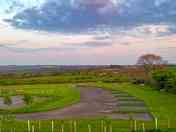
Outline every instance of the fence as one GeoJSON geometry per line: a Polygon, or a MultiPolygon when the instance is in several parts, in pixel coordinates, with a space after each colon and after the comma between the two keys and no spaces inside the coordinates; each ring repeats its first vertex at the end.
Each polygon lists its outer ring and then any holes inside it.
{"type": "Polygon", "coordinates": [[[0,123],[0,132],[128,132],[135,131],[146,132],[146,130],[151,129],[172,129],[176,128],[176,121],[167,120],[160,120],[156,119],[153,121],[145,121],[125,120],[114,120],[104,119],[101,119],[97,120],[58,120],[38,121],[29,121],[31,120],[26,121],[6,120],[1,120],[0,123]]]}

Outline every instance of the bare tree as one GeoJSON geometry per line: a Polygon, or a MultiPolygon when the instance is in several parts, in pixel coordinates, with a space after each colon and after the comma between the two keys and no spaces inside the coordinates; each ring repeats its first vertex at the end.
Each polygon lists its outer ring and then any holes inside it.
{"type": "Polygon", "coordinates": [[[167,61],[164,61],[162,57],[154,54],[144,54],[146,55],[142,55],[141,58],[140,56],[137,62],[137,66],[138,65],[142,66],[147,74],[153,70],[153,69],[160,68],[164,67],[167,63],[167,61]]]}

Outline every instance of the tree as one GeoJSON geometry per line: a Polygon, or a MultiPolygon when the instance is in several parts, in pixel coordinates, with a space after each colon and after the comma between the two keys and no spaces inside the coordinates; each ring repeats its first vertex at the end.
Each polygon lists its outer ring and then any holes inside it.
{"type": "Polygon", "coordinates": [[[167,69],[159,69],[152,72],[152,77],[156,83],[157,89],[162,90],[169,92],[174,92],[175,94],[176,90],[176,75],[174,71],[167,69]]]}
{"type": "Polygon", "coordinates": [[[137,65],[142,66],[144,69],[146,73],[148,73],[155,69],[159,67],[160,68],[164,67],[167,63],[167,62],[163,60],[163,58],[157,55],[153,54],[148,54],[144,55],[140,57],[139,58],[137,62],[137,65]]]}

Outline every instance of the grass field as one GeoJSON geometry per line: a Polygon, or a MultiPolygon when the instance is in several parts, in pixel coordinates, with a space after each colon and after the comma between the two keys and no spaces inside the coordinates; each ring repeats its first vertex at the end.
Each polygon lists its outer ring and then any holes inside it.
{"type": "Polygon", "coordinates": [[[136,97],[144,101],[147,105],[149,109],[153,115],[160,119],[172,119],[176,118],[176,107],[175,103],[176,95],[168,93],[156,91],[151,88],[147,86],[143,86],[135,85],[127,83],[118,84],[106,83],[94,83],[96,84],[91,84],[100,87],[102,87],[111,90],[118,90],[126,92],[131,95],[136,97]]]}
{"type": "Polygon", "coordinates": [[[83,75],[85,74],[69,75],[62,74],[60,75],[51,76],[49,75],[44,76],[26,77],[15,77],[11,76],[7,77],[0,77],[0,85],[16,85],[33,84],[60,84],[67,83],[79,83],[96,82],[100,81],[105,82],[118,82],[127,81],[128,79],[126,76],[118,75],[113,76],[109,75],[99,76],[101,75],[83,75]]]}
{"type": "MultiPolygon", "coordinates": [[[[78,102],[80,97],[79,91],[73,88],[72,84],[40,84],[36,85],[23,85],[5,86],[0,86],[0,90],[1,92],[3,88],[10,92],[7,93],[12,96],[16,95],[20,95],[27,94],[31,96],[42,97],[46,97],[46,100],[44,101],[35,101],[31,104],[20,108],[15,109],[11,109],[10,112],[15,113],[27,113],[32,112],[47,111],[52,109],[61,108],[62,108],[68,105],[78,102]]],[[[0,94],[0,96],[2,96],[2,91],[0,94]]]]}
{"type": "Polygon", "coordinates": [[[87,120],[83,120],[79,119],[81,120],[60,120],[34,121],[6,121],[0,122],[0,128],[1,132],[131,132],[136,129],[136,132],[144,132],[144,128],[146,132],[176,132],[175,125],[176,122],[170,122],[169,127],[167,121],[159,121],[157,127],[164,131],[148,131],[146,130],[152,129],[156,129],[155,122],[153,121],[147,121],[145,122],[128,120],[111,120],[107,119],[87,120]]]}
{"type": "MultiPolygon", "coordinates": [[[[73,88],[73,83],[82,83],[88,82],[87,84],[96,86],[111,90],[114,95],[120,100],[121,100],[120,104],[121,108],[120,110],[124,112],[128,109],[127,105],[131,107],[132,106],[140,106],[146,105],[149,110],[154,116],[158,118],[158,127],[164,130],[164,129],[168,128],[168,123],[170,128],[176,128],[176,120],[175,122],[176,114],[176,108],[175,103],[176,95],[168,93],[156,91],[149,86],[135,85],[128,83],[105,83],[101,80],[107,80],[107,77],[103,78],[98,78],[90,76],[85,77],[81,76],[64,76],[62,79],[62,76],[53,76],[51,77],[48,76],[44,77],[37,77],[26,79],[5,79],[0,81],[0,96],[3,96],[2,90],[6,88],[6,90],[10,96],[20,95],[27,94],[32,96],[41,97],[46,97],[46,100],[42,101],[35,101],[31,104],[20,108],[8,110],[13,113],[26,113],[43,111],[47,111],[52,109],[61,108],[74,103],[79,102],[80,98],[80,92],[73,88]],[[3,86],[7,84],[9,86],[3,86]],[[70,81],[72,83],[67,83],[70,81]]],[[[134,122],[127,120],[106,120],[102,128],[102,120],[99,119],[95,120],[83,120],[79,119],[81,120],[77,120],[76,128],[74,128],[74,123],[69,120],[60,120],[54,121],[54,128],[52,131],[52,121],[31,121],[30,127],[31,131],[33,125],[35,132],[68,132],[66,131],[75,132],[130,132],[134,127],[134,122]],[[113,126],[111,131],[110,126],[113,126]]],[[[28,125],[27,121],[17,121],[12,119],[0,120],[0,132],[28,132],[28,125]]],[[[145,125],[146,129],[151,129],[155,128],[155,121],[145,121],[145,125]]],[[[142,122],[137,120],[137,126],[136,126],[139,131],[142,130],[142,122]]],[[[172,129],[173,130],[162,132],[175,132],[176,130],[172,129]]]]}

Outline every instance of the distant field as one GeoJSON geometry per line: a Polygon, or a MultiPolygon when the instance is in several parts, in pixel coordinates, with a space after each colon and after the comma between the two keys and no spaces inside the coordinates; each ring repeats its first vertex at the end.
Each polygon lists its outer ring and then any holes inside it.
{"type": "Polygon", "coordinates": [[[55,76],[48,76],[30,77],[24,77],[26,78],[19,77],[21,78],[15,77],[10,77],[10,76],[7,78],[0,78],[0,85],[15,85],[32,84],[52,84],[69,83],[75,83],[92,82],[96,82],[100,81],[107,82],[118,82],[125,81],[128,79],[124,76],[123,78],[123,76],[119,77],[119,75],[114,76],[108,75],[104,76],[90,75],[59,75],[55,76]]]}
{"type": "MultiPolygon", "coordinates": [[[[39,100],[41,96],[47,99],[43,101],[36,101],[29,105],[23,106],[25,107],[15,109],[11,109],[10,112],[17,113],[25,113],[43,111],[47,111],[52,109],[61,108],[62,108],[68,105],[78,102],[80,97],[79,91],[78,91],[74,89],[73,88],[71,84],[49,84],[41,85],[43,84],[40,84],[36,85],[23,85],[5,86],[0,86],[0,92],[3,88],[4,89],[8,90],[8,94],[12,96],[19,95],[27,94],[31,96],[35,96],[39,98],[39,100]]],[[[2,96],[2,92],[0,94],[0,96],[2,96]]]]}
{"type": "Polygon", "coordinates": [[[59,75],[55,76],[47,76],[33,77],[17,78],[9,78],[11,77],[7,78],[3,79],[4,78],[0,79],[0,85],[13,85],[30,84],[51,84],[62,83],[83,82],[93,82],[97,80],[96,77],[92,76],[88,76],[74,75],[59,75]]]}
{"type": "Polygon", "coordinates": [[[140,99],[144,100],[148,107],[154,116],[155,115],[157,118],[162,119],[176,119],[176,104],[175,106],[176,100],[176,95],[163,92],[156,91],[151,88],[147,86],[143,86],[135,85],[127,83],[118,84],[106,83],[95,83],[93,85],[105,88],[111,90],[118,90],[126,92],[133,96],[137,97],[140,99]]]}

